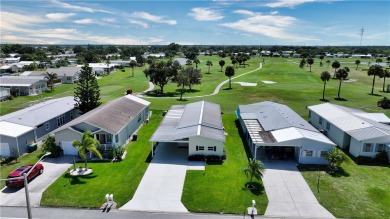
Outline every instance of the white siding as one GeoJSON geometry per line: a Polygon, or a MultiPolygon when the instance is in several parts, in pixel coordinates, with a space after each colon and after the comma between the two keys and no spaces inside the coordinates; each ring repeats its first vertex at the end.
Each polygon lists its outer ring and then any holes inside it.
{"type": "Polygon", "coordinates": [[[363,146],[362,142],[359,141],[354,138],[351,138],[350,148],[349,149],[349,153],[350,153],[355,157],[361,156],[360,155],[360,154],[362,150],[362,144],[363,146]]]}
{"type": "Polygon", "coordinates": [[[328,161],[324,158],[320,158],[321,151],[328,151],[332,149],[333,145],[315,141],[307,139],[306,139],[302,141],[302,147],[300,151],[300,155],[299,163],[306,164],[328,164],[328,161]],[[314,156],[310,157],[305,156],[305,151],[309,151],[307,150],[313,151],[313,155],[314,156]]]}
{"type": "Polygon", "coordinates": [[[189,156],[192,155],[213,155],[222,156],[224,147],[223,142],[206,138],[205,138],[197,136],[194,137],[190,137],[189,140],[189,156]],[[196,146],[203,146],[205,150],[201,151],[196,151],[196,146]],[[216,151],[209,151],[208,149],[209,145],[211,148],[212,146],[216,146],[216,151]]]}
{"type": "Polygon", "coordinates": [[[70,146],[69,146],[69,142],[73,142],[73,140],[77,140],[81,141],[82,134],[72,130],[68,129],[66,129],[56,132],[55,133],[55,138],[56,144],[61,146],[61,147],[64,151],[64,155],[74,155],[73,152],[77,149],[72,150],[72,148],[65,148],[63,147],[73,147],[70,143],[70,146]],[[68,154],[66,153],[66,151],[70,151],[72,153],[68,154]],[[66,145],[63,145],[64,144],[66,145]]]}

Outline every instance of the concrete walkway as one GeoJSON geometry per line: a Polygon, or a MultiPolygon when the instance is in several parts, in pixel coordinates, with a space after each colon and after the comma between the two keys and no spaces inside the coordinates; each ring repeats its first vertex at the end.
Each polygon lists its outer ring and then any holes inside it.
{"type": "MultiPolygon", "coordinates": [[[[73,161],[73,156],[65,156],[57,158],[45,158],[41,163],[44,167],[44,172],[29,183],[28,184],[29,194],[31,206],[39,206],[43,192],[72,165],[73,161]]],[[[24,186],[23,188],[13,188],[5,187],[1,190],[0,197],[0,206],[26,206],[26,199],[24,186]]]]}
{"type": "Polygon", "coordinates": [[[266,161],[262,161],[266,167],[266,171],[263,178],[264,185],[268,198],[269,202],[264,216],[281,217],[306,218],[336,218],[322,206],[318,202],[316,198],[301,174],[296,167],[296,162],[290,161],[278,161],[280,160],[266,161]]]}
{"type": "Polygon", "coordinates": [[[132,200],[131,200],[120,208],[120,210],[142,211],[155,212],[189,213],[188,211],[181,202],[181,199],[188,162],[187,160],[188,152],[188,148],[177,148],[176,145],[161,143],[157,147],[155,155],[144,175],[138,187],[132,200]]]}

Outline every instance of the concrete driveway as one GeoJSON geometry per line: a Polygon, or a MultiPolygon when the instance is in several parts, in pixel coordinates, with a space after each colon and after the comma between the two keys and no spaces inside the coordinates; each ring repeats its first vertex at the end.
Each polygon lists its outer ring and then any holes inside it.
{"type": "Polygon", "coordinates": [[[156,150],[155,156],[149,165],[132,199],[120,208],[120,210],[142,211],[157,212],[164,212],[187,213],[188,211],[181,202],[181,198],[184,184],[188,161],[187,162],[188,148],[179,148],[175,145],[164,143],[160,143],[156,150]]]}
{"type": "Polygon", "coordinates": [[[266,170],[263,179],[264,186],[267,194],[269,203],[266,209],[265,216],[280,217],[292,217],[297,218],[301,217],[308,218],[335,218],[331,213],[326,210],[323,206],[319,204],[316,198],[301,174],[296,167],[296,162],[290,161],[280,161],[276,160],[270,161],[261,161],[265,164],[266,170]]]}
{"type": "MultiPolygon", "coordinates": [[[[73,161],[73,156],[64,156],[59,158],[46,158],[41,162],[44,167],[44,171],[42,175],[38,176],[28,184],[29,193],[30,201],[31,206],[39,206],[43,192],[59,177],[72,165],[73,161]]],[[[4,187],[0,192],[0,206],[26,206],[26,200],[25,191],[24,187],[20,188],[14,188],[4,187]]]]}

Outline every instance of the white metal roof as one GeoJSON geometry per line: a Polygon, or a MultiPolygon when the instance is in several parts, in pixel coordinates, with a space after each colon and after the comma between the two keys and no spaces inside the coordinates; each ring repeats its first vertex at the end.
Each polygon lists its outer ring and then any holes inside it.
{"type": "Polygon", "coordinates": [[[380,123],[390,123],[390,118],[389,118],[383,113],[353,113],[354,115],[366,118],[380,123]]]}
{"type": "Polygon", "coordinates": [[[332,104],[328,103],[323,103],[325,104],[321,104],[307,107],[309,108],[309,109],[317,114],[337,127],[344,131],[348,131],[357,129],[370,127],[372,126],[371,124],[336,106],[332,104]]]}
{"type": "Polygon", "coordinates": [[[30,127],[13,123],[12,123],[5,121],[0,121],[0,135],[3,135],[11,137],[18,137],[25,133],[35,129],[32,127],[30,127]]]}
{"type": "Polygon", "coordinates": [[[133,95],[126,95],[125,97],[136,102],[137,102],[146,106],[150,105],[150,102],[140,98],[133,95]]]}
{"type": "Polygon", "coordinates": [[[300,135],[300,131],[299,133],[296,128],[292,127],[291,128],[287,128],[273,131],[271,132],[274,137],[275,138],[277,142],[283,142],[293,140],[300,139],[303,137],[301,133],[300,135]]]}

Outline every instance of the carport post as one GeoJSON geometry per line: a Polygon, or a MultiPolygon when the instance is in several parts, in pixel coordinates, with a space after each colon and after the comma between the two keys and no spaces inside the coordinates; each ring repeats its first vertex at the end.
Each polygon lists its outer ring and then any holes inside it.
{"type": "Polygon", "coordinates": [[[151,154],[153,159],[154,156],[153,153],[154,155],[154,152],[153,145],[154,147],[153,142],[151,142],[151,147],[152,151],[151,149],[152,154],[151,154]]]}

